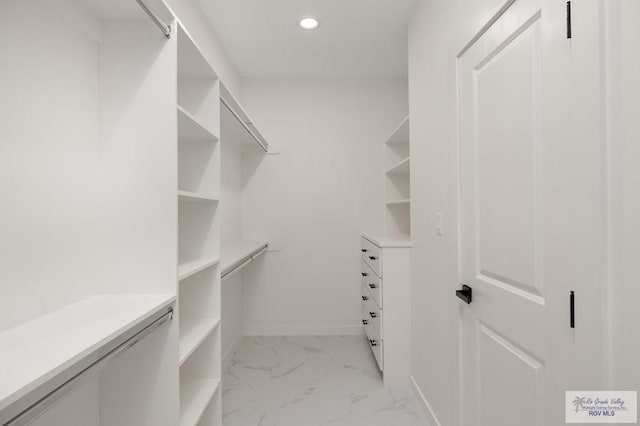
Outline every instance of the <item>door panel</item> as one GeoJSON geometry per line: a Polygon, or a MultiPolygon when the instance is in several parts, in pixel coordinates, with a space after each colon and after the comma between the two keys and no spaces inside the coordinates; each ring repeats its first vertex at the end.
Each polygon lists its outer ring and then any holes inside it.
{"type": "Polygon", "coordinates": [[[484,425],[504,425],[533,426],[543,424],[540,414],[543,406],[544,374],[544,364],[521,348],[514,342],[482,323],[478,323],[476,329],[478,345],[477,352],[477,365],[476,369],[478,373],[476,396],[480,402],[477,414],[478,419],[477,423],[484,425]]]}
{"type": "Polygon", "coordinates": [[[539,219],[537,190],[538,168],[539,107],[540,85],[540,17],[539,13],[476,65],[473,70],[475,125],[475,179],[477,187],[475,193],[476,211],[476,276],[486,282],[513,293],[527,296],[539,303],[544,303],[541,267],[537,251],[539,237],[538,233],[539,219]]]}
{"type": "Polygon", "coordinates": [[[542,135],[544,98],[542,90],[544,17],[541,0],[517,0],[476,43],[459,58],[459,117],[461,192],[461,280],[473,288],[473,304],[460,306],[461,334],[462,419],[465,426],[542,426],[546,424],[548,364],[556,362],[548,349],[549,334],[546,295],[560,288],[549,288],[544,269],[544,197],[545,141],[542,135]]]}
{"type": "Polygon", "coordinates": [[[572,2],[574,11],[573,39],[566,39],[566,3],[553,0],[514,0],[495,16],[482,34],[458,56],[458,120],[460,187],[460,281],[473,289],[472,304],[458,303],[461,392],[460,419],[463,426],[559,425],[564,423],[564,390],[602,389],[602,351],[603,339],[601,298],[605,276],[605,225],[603,189],[606,155],[602,140],[600,79],[599,2],[595,0],[572,2]],[[576,329],[569,326],[569,291],[576,293],[576,329]]]}

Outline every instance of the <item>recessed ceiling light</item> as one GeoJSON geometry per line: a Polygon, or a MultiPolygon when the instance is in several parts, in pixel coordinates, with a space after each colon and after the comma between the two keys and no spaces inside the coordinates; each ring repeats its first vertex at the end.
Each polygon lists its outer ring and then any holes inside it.
{"type": "Polygon", "coordinates": [[[301,19],[300,23],[299,23],[302,28],[308,30],[315,29],[319,26],[319,22],[316,18],[309,17],[301,19]]]}

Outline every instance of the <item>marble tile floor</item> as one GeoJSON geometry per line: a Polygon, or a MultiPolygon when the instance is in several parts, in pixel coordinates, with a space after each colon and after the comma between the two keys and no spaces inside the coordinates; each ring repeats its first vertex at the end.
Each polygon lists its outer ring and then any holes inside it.
{"type": "Polygon", "coordinates": [[[384,388],[375,361],[364,336],[323,336],[319,337],[246,337],[238,348],[225,362],[223,374],[223,426],[231,426],[428,426],[417,401],[408,387],[384,388]]]}

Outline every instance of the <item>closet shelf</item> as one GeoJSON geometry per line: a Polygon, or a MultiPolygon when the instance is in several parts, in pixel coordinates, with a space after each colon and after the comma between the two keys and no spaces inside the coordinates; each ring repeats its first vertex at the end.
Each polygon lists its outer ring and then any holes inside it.
{"type": "Polygon", "coordinates": [[[220,88],[220,109],[221,127],[224,132],[223,139],[238,143],[247,149],[268,152],[269,145],[246,112],[222,82],[220,88]]]}
{"type": "Polygon", "coordinates": [[[398,248],[411,247],[411,236],[407,234],[362,234],[362,237],[370,241],[379,247],[386,248],[398,248]]]}
{"type": "Polygon", "coordinates": [[[218,257],[207,259],[200,259],[183,263],[178,266],[178,280],[180,281],[185,279],[199,272],[216,265],[220,263],[220,258],[218,257]]]}
{"type": "Polygon", "coordinates": [[[386,202],[386,205],[389,206],[405,205],[409,205],[411,201],[410,202],[410,198],[406,198],[408,199],[404,199],[386,202]]]}
{"type": "Polygon", "coordinates": [[[181,413],[180,426],[196,426],[201,419],[206,409],[210,403],[213,397],[220,387],[220,380],[216,379],[193,379],[185,380],[181,385],[181,413]]]}
{"type": "Polygon", "coordinates": [[[178,123],[178,137],[179,141],[195,141],[216,142],[220,139],[210,130],[186,109],[180,105],[177,105],[178,123]]]}
{"type": "Polygon", "coordinates": [[[221,266],[222,270],[221,274],[222,278],[243,267],[261,254],[268,248],[268,242],[242,241],[222,248],[221,266]]]}
{"type": "Polygon", "coordinates": [[[218,202],[220,197],[209,195],[199,193],[179,190],[178,195],[180,201],[204,202],[218,202]]]}
{"type": "Polygon", "coordinates": [[[169,307],[175,300],[175,294],[150,294],[148,295],[104,295],[92,297],[42,316],[33,320],[0,333],[0,363],[3,373],[0,382],[0,412],[13,403],[38,389],[46,387],[50,391],[84,369],[148,325],[150,319],[169,307]]]}
{"type": "Polygon", "coordinates": [[[402,121],[392,133],[387,140],[385,144],[409,144],[410,136],[409,132],[410,128],[409,123],[409,116],[408,116],[402,120],[402,121]]]}
{"type": "Polygon", "coordinates": [[[179,362],[181,366],[198,348],[214,330],[218,327],[220,323],[219,319],[190,319],[182,319],[182,324],[180,328],[179,357],[179,362]]]}
{"type": "Polygon", "coordinates": [[[386,172],[387,175],[408,175],[410,172],[410,157],[407,157],[399,162],[395,165],[388,169],[386,172]]]}

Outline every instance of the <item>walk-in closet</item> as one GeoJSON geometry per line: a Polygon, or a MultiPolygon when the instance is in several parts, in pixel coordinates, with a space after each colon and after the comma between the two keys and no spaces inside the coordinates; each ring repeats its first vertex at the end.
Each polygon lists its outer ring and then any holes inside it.
{"type": "Polygon", "coordinates": [[[638,246],[640,131],[640,3],[636,0],[447,0],[0,0],[0,347],[0,426],[558,426],[564,424],[638,424],[640,373],[638,246]]]}

